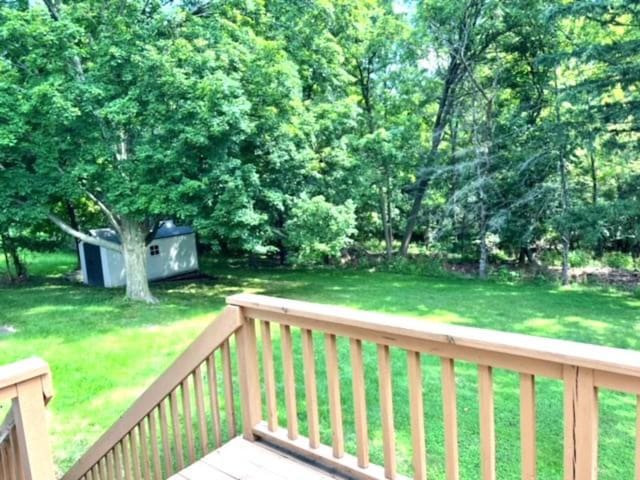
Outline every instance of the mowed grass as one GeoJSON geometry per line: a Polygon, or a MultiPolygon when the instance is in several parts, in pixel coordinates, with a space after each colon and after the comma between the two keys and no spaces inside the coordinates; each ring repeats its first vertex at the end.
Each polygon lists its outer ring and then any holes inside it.
{"type": "MultiPolygon", "coordinates": [[[[17,332],[0,337],[0,365],[33,355],[44,357],[52,366],[56,396],[51,405],[51,429],[57,464],[63,472],[93,443],[223,308],[226,295],[246,291],[417,317],[436,321],[602,344],[622,348],[640,349],[640,300],[630,294],[582,287],[560,288],[553,285],[513,285],[452,278],[433,278],[362,271],[334,270],[248,269],[205,260],[205,271],[218,277],[214,282],[166,283],[153,286],[162,304],[151,307],[123,301],[123,290],[107,290],[76,285],[62,276],[75,267],[75,257],[67,254],[49,254],[30,257],[33,280],[24,286],[0,286],[0,326],[10,326],[17,332]]],[[[631,396],[601,391],[600,432],[600,478],[614,480],[633,477],[635,401],[631,396]]],[[[498,479],[520,478],[518,376],[498,369],[495,374],[498,479]]],[[[560,479],[562,471],[562,386],[558,381],[540,380],[537,386],[539,479],[560,479]]],[[[457,366],[458,409],[461,479],[478,479],[480,463],[476,365],[459,362],[457,366]]],[[[444,479],[443,425],[439,359],[423,356],[427,447],[430,479],[444,479]]],[[[406,359],[403,351],[392,349],[394,399],[400,471],[411,475],[411,459],[406,359]]],[[[380,424],[376,345],[364,344],[372,461],[382,464],[382,428],[380,424]]],[[[347,451],[356,452],[348,339],[339,339],[340,368],[347,451]]],[[[323,443],[330,442],[323,336],[315,335],[316,359],[323,443]]],[[[300,332],[294,331],[299,421],[303,433],[307,432],[300,332]]],[[[274,330],[280,424],[286,425],[278,328],[274,330]]]]}

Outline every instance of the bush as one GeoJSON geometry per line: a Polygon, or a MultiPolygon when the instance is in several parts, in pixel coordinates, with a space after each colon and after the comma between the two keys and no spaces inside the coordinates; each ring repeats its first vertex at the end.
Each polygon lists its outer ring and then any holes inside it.
{"type": "Polygon", "coordinates": [[[626,269],[633,269],[634,265],[633,259],[630,255],[619,252],[611,252],[604,255],[603,260],[604,264],[611,268],[626,269]]]}
{"type": "Polygon", "coordinates": [[[575,267],[579,268],[588,266],[591,262],[592,258],[590,254],[583,250],[577,250],[569,252],[569,263],[571,267],[575,267]]]}
{"type": "Polygon", "coordinates": [[[351,237],[356,234],[356,226],[355,204],[349,200],[344,205],[338,206],[326,201],[322,195],[311,198],[303,194],[294,204],[291,218],[286,225],[286,230],[288,237],[288,244],[296,250],[296,263],[318,263],[339,257],[343,249],[352,243],[351,237]]]}

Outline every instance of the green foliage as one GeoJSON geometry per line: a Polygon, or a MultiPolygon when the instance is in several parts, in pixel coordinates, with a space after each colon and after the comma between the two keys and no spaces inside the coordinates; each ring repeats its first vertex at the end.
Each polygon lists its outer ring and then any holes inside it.
{"type": "Polygon", "coordinates": [[[351,244],[353,236],[357,233],[356,229],[355,204],[349,200],[342,205],[334,205],[326,201],[323,196],[310,197],[303,195],[294,203],[291,213],[291,217],[286,226],[289,244],[296,250],[296,260],[300,263],[312,263],[325,262],[338,258],[344,248],[351,244]]]}
{"type": "Polygon", "coordinates": [[[622,269],[633,269],[634,265],[633,259],[630,255],[620,252],[609,252],[604,255],[603,259],[603,263],[607,266],[611,268],[622,269]]]}
{"type": "Polygon", "coordinates": [[[590,253],[586,251],[582,250],[572,250],[569,255],[569,264],[573,267],[584,267],[589,266],[592,261],[592,258],[590,253]]]}

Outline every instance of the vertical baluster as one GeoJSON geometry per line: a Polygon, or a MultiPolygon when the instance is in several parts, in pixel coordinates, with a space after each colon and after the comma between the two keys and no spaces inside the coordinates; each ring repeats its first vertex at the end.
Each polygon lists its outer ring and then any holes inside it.
{"type": "Polygon", "coordinates": [[[243,324],[236,335],[238,359],[239,381],[242,394],[240,398],[241,402],[243,427],[243,434],[244,438],[251,441],[255,439],[253,431],[254,427],[260,423],[262,418],[262,401],[260,389],[260,382],[258,362],[257,343],[255,325],[254,319],[244,317],[241,311],[238,311],[238,315],[242,316],[243,324]]]}
{"type": "Polygon", "coordinates": [[[274,368],[273,355],[273,347],[272,343],[270,323],[266,321],[262,321],[261,326],[263,350],[263,364],[267,409],[267,420],[269,430],[273,432],[277,430],[278,424],[278,418],[274,368]]]}
{"type": "Polygon", "coordinates": [[[10,453],[12,461],[14,478],[18,480],[24,480],[24,476],[21,468],[20,467],[20,459],[18,447],[17,431],[15,425],[11,430],[9,437],[9,441],[11,446],[10,453]]]}
{"type": "Polygon", "coordinates": [[[123,459],[124,477],[127,480],[132,480],[131,465],[131,458],[129,442],[129,437],[127,433],[121,441],[123,459]]]}
{"type": "Polygon", "coordinates": [[[385,476],[388,480],[396,478],[397,472],[396,452],[395,449],[396,444],[394,424],[393,408],[392,379],[390,352],[389,347],[385,345],[377,345],[379,381],[381,416],[383,431],[384,463],[385,476]]]}
{"type": "Polygon", "coordinates": [[[295,441],[298,437],[298,426],[295,383],[295,377],[293,359],[293,352],[291,330],[288,325],[281,325],[281,340],[283,364],[285,399],[287,414],[287,424],[288,438],[295,441]]]}
{"type": "Polygon", "coordinates": [[[412,445],[413,463],[414,473],[413,478],[417,480],[426,480],[427,476],[426,465],[426,447],[424,427],[424,414],[422,370],[420,352],[407,351],[407,357],[409,381],[409,396],[411,419],[412,445]]]}
{"type": "Polygon", "coordinates": [[[100,461],[99,466],[100,464],[100,478],[103,480],[109,480],[109,476],[107,466],[107,459],[106,454],[100,461]]]}
{"type": "Polygon", "coordinates": [[[636,447],[635,458],[636,476],[636,480],[640,480],[640,396],[636,396],[636,447]]]}
{"type": "Polygon", "coordinates": [[[85,478],[87,480],[93,480],[93,473],[91,468],[85,475],[83,478],[85,478]]]}
{"type": "Polygon", "coordinates": [[[447,358],[441,358],[443,401],[444,427],[446,467],[446,476],[447,480],[459,480],[458,446],[457,415],[456,385],[454,360],[447,358]]]}
{"type": "Polygon", "coordinates": [[[181,382],[182,403],[184,420],[184,424],[187,443],[188,456],[190,463],[194,463],[196,459],[194,438],[193,431],[193,423],[191,405],[191,395],[189,381],[189,375],[181,382]]]}
{"type": "Polygon", "coordinates": [[[123,478],[122,457],[121,448],[121,444],[117,443],[114,447],[113,451],[114,459],[114,467],[115,477],[117,480],[121,480],[123,478]]]}
{"type": "Polygon", "coordinates": [[[10,479],[10,464],[8,450],[7,445],[3,443],[0,443],[0,479],[10,479]]]}
{"type": "Polygon", "coordinates": [[[115,480],[119,478],[116,474],[116,469],[114,457],[114,451],[112,448],[107,454],[106,458],[107,478],[110,480],[115,480]]]}
{"type": "Polygon", "coordinates": [[[521,444],[522,480],[535,480],[537,475],[536,470],[536,414],[535,379],[533,375],[525,374],[520,374],[520,410],[521,444]]]}
{"type": "Polygon", "coordinates": [[[140,459],[137,439],[139,438],[137,426],[129,433],[129,438],[131,453],[133,472],[133,476],[135,480],[138,480],[142,478],[142,475],[140,463],[140,459]]]}
{"type": "Polygon", "coordinates": [[[320,443],[320,439],[316,377],[315,361],[313,341],[313,335],[311,330],[303,329],[302,334],[303,358],[307,413],[307,419],[309,435],[309,444],[311,448],[315,449],[319,447],[320,443]]]}
{"type": "Polygon", "coordinates": [[[161,469],[158,444],[159,443],[158,436],[157,424],[156,415],[156,409],[152,410],[148,416],[149,422],[149,430],[151,441],[152,455],[154,478],[156,480],[161,480],[163,475],[161,469]]]}
{"type": "Polygon", "coordinates": [[[209,396],[213,430],[213,444],[214,448],[218,448],[220,446],[222,441],[221,436],[221,429],[220,412],[218,396],[218,392],[217,375],[215,363],[215,351],[207,359],[207,376],[209,388],[209,396]]]}
{"type": "Polygon", "coordinates": [[[362,344],[360,340],[356,339],[350,339],[350,344],[353,382],[354,417],[356,429],[358,466],[366,469],[369,465],[369,447],[367,418],[366,395],[363,363],[362,354],[362,344]]]}
{"type": "Polygon", "coordinates": [[[329,396],[330,417],[332,433],[332,444],[333,456],[341,459],[344,455],[344,440],[341,399],[340,394],[340,378],[336,336],[331,334],[325,334],[326,356],[326,365],[329,396]]]}
{"type": "Polygon", "coordinates": [[[182,431],[180,421],[180,416],[178,404],[179,403],[178,396],[178,387],[171,392],[169,399],[172,419],[172,426],[175,449],[178,470],[182,470],[185,466],[184,459],[184,452],[182,440],[182,431]]]}
{"type": "Polygon", "coordinates": [[[208,453],[208,436],[206,416],[204,404],[204,393],[202,378],[202,372],[201,365],[199,365],[194,372],[195,385],[196,401],[196,405],[198,417],[198,420],[202,457],[208,453]]]}
{"type": "Polygon", "coordinates": [[[147,432],[147,421],[144,417],[139,424],[139,430],[140,446],[143,475],[144,480],[151,480],[151,468],[149,452],[149,444],[147,432]]]}
{"type": "Polygon", "coordinates": [[[590,369],[564,365],[563,376],[565,385],[564,398],[564,420],[565,424],[564,447],[564,472],[565,480],[597,480],[598,415],[598,405],[597,390],[594,384],[594,372],[590,369]]]}
{"type": "Polygon", "coordinates": [[[162,447],[165,471],[167,475],[171,475],[174,473],[171,459],[172,455],[169,438],[168,427],[169,424],[166,406],[166,398],[160,402],[159,406],[160,426],[162,443],[162,447]]]}
{"type": "Polygon", "coordinates": [[[230,347],[228,339],[221,346],[222,361],[225,398],[229,438],[233,438],[237,435],[236,428],[236,422],[233,389],[233,378],[230,347]]]}
{"type": "Polygon", "coordinates": [[[481,464],[482,478],[485,480],[495,480],[495,417],[492,368],[488,366],[479,365],[478,369],[479,381],[479,389],[480,405],[479,404],[480,417],[481,464]]]}

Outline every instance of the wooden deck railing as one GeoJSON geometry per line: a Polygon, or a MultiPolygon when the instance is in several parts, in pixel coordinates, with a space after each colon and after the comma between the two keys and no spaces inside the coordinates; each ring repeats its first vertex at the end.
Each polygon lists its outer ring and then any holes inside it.
{"type": "MultiPolygon", "coordinates": [[[[244,322],[239,308],[230,305],[136,401],[64,476],[62,480],[158,480],[165,479],[236,436],[237,416],[235,403],[237,382],[233,370],[232,350],[236,345],[240,356],[244,347],[244,322]],[[237,338],[234,346],[231,341],[235,333],[237,338]]],[[[241,369],[240,379],[245,378],[241,369]]]]}
{"type": "MultiPolygon", "coordinates": [[[[248,438],[262,438],[356,478],[368,479],[397,478],[394,414],[390,360],[390,347],[405,350],[409,379],[408,386],[414,479],[426,479],[426,459],[423,402],[422,355],[439,356],[441,367],[446,479],[459,479],[459,463],[456,398],[456,360],[477,363],[479,393],[480,459],[481,479],[488,480],[496,479],[496,462],[493,369],[498,368],[516,372],[520,375],[521,476],[527,480],[536,479],[536,378],[541,377],[559,380],[564,383],[564,419],[557,419],[564,422],[564,480],[593,480],[597,479],[598,415],[598,389],[607,389],[640,395],[640,352],[595,346],[565,341],[427,322],[335,307],[254,295],[241,294],[228,298],[228,304],[239,308],[244,319],[247,340],[244,363],[249,383],[243,393],[242,402],[245,406],[244,435],[248,438]],[[350,346],[354,417],[357,448],[355,458],[345,453],[338,359],[336,344],[338,336],[348,338],[350,346]],[[330,445],[320,445],[320,436],[315,365],[314,332],[323,332],[332,441],[330,445]],[[382,427],[384,464],[381,468],[371,464],[365,384],[378,381],[380,412],[382,427]],[[280,327],[286,422],[285,429],[278,426],[276,382],[271,331],[274,324],[280,327]],[[298,430],[296,384],[304,380],[308,438],[301,437],[298,430]],[[378,367],[376,379],[367,377],[363,364],[363,341],[377,344],[378,367]],[[258,375],[258,359],[253,319],[259,320],[262,337],[262,364],[266,419],[262,419],[263,403],[258,375]],[[304,378],[295,378],[292,329],[300,329],[304,378]]],[[[640,479],[640,443],[636,450],[637,478],[640,479]]]]}
{"type": "MultiPolygon", "coordinates": [[[[496,479],[494,368],[505,369],[519,374],[521,471],[522,479],[536,480],[536,378],[543,377],[564,383],[564,430],[564,480],[597,480],[598,389],[608,389],[640,396],[640,353],[536,337],[463,327],[262,296],[243,294],[228,298],[228,307],[90,450],[76,464],[62,480],[164,479],[236,435],[236,420],[241,418],[243,436],[250,440],[265,440],[354,478],[367,479],[399,478],[396,454],[396,431],[410,429],[413,478],[426,479],[427,464],[423,399],[424,356],[439,358],[442,393],[446,480],[459,480],[459,468],[456,365],[460,361],[477,364],[481,479],[496,479]],[[393,424],[398,418],[394,404],[391,350],[405,351],[409,405],[402,405],[408,425],[393,424]],[[366,385],[378,384],[383,460],[381,467],[371,462],[371,406],[367,404],[366,385]],[[346,452],[342,400],[345,381],[351,384],[355,441],[354,456],[346,452]],[[319,417],[318,386],[327,388],[329,431],[324,431],[319,417]],[[348,342],[351,379],[340,378],[339,341],[348,342]],[[378,369],[365,369],[362,345],[376,344],[378,369]],[[317,377],[318,356],[326,367],[326,376],[317,377]],[[275,327],[279,327],[280,348],[274,347],[275,327]],[[237,350],[237,379],[231,351],[237,350]],[[286,413],[279,416],[278,406],[283,399],[286,413]],[[301,341],[301,358],[296,357],[298,337],[301,341]],[[306,420],[306,428],[301,428],[300,420],[306,420]]],[[[636,455],[640,459],[640,443],[636,455]]]]}
{"type": "Polygon", "coordinates": [[[54,480],[55,476],[52,454],[47,430],[46,405],[53,395],[49,366],[41,359],[33,358],[0,367],[0,402],[12,401],[9,411],[0,427],[0,480],[54,480]]]}

